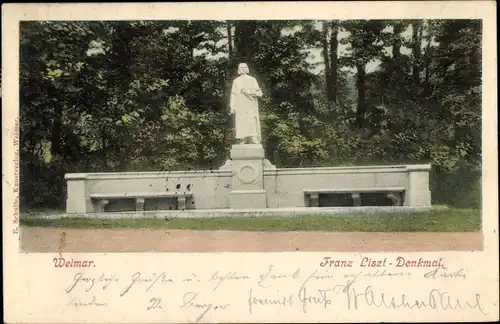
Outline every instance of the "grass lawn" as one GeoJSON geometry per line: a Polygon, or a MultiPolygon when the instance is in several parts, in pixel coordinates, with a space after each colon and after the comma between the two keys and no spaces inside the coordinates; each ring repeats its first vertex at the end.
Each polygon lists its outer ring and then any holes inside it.
{"type": "Polygon", "coordinates": [[[215,230],[264,231],[317,231],[350,232],[354,231],[369,232],[473,232],[481,230],[481,211],[476,209],[447,209],[429,212],[409,213],[402,214],[390,213],[370,215],[346,215],[324,216],[305,215],[289,218],[241,218],[199,219],[175,219],[171,220],[157,219],[129,219],[111,220],[67,218],[59,219],[36,219],[37,212],[26,213],[21,216],[21,226],[28,226],[68,228],[143,228],[166,229],[215,230]]]}

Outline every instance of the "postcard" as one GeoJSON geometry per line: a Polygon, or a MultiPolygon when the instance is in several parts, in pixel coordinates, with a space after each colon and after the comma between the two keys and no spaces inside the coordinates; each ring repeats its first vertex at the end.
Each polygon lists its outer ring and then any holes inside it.
{"type": "Polygon", "coordinates": [[[234,2],[5,4],[2,8],[2,144],[4,303],[5,323],[221,323],[300,322],[424,322],[496,321],[499,317],[496,19],[494,1],[465,1],[357,2],[234,2]]]}

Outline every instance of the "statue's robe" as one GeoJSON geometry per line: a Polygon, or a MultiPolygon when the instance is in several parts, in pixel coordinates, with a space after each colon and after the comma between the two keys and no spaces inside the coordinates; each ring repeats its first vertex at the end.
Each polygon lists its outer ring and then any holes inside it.
{"type": "Polygon", "coordinates": [[[255,137],[260,143],[261,137],[261,130],[259,118],[258,97],[262,97],[262,92],[255,78],[243,73],[233,81],[230,100],[230,107],[235,113],[234,123],[235,129],[235,137],[238,139],[243,139],[247,137],[255,137]],[[243,93],[244,90],[247,94],[243,93]]]}

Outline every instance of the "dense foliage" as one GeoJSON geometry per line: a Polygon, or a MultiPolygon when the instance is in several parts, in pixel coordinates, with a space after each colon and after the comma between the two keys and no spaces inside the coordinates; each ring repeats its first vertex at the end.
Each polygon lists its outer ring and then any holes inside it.
{"type": "Polygon", "coordinates": [[[232,139],[231,121],[228,114],[228,91],[239,61],[246,61],[266,94],[260,103],[264,145],[268,159],[280,167],[335,165],[413,163],[431,163],[433,167],[432,189],[435,202],[476,206],[480,205],[481,135],[481,22],[472,20],[392,21],[128,21],[22,22],[20,44],[21,184],[23,208],[64,206],[65,189],[64,174],[70,172],[192,169],[218,168],[227,157],[232,139]]]}

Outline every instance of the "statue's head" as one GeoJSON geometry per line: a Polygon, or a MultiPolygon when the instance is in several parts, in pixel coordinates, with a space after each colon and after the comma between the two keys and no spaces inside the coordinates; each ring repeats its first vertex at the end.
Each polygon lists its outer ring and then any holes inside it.
{"type": "Polygon", "coordinates": [[[238,75],[244,74],[248,74],[249,73],[249,69],[246,63],[240,63],[238,66],[238,75]]]}

